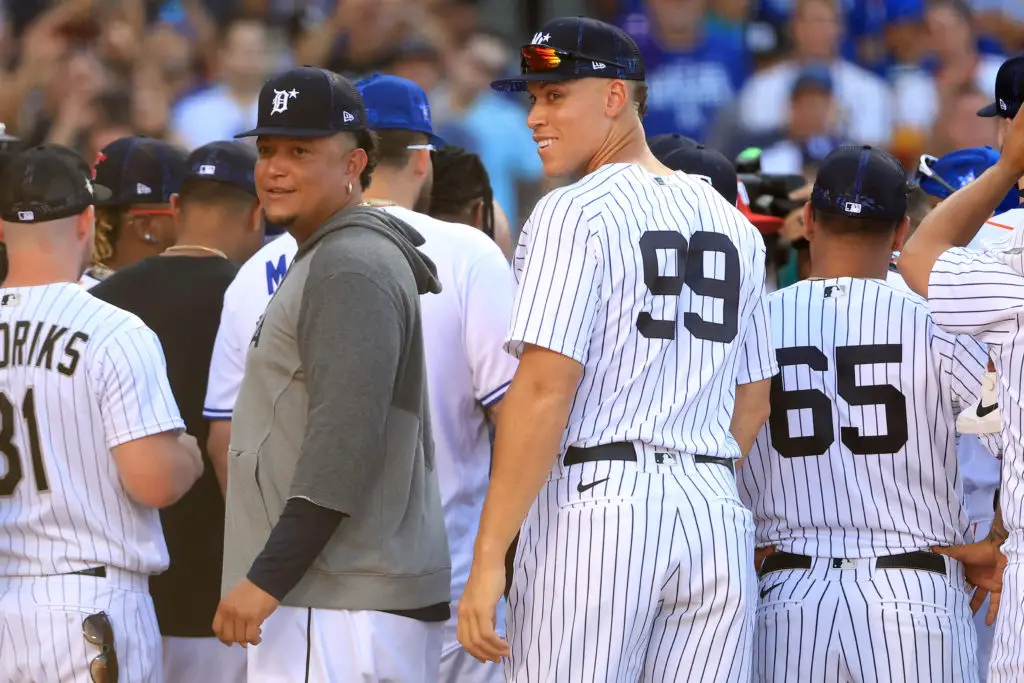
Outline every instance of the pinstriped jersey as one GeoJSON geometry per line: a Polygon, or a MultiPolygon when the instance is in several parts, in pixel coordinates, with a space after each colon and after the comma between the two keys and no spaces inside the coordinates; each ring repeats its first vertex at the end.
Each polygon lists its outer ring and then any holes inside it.
{"type": "Polygon", "coordinates": [[[155,334],[136,316],[93,297],[77,284],[64,283],[33,287],[0,289],[0,576],[54,575],[103,565],[149,574],[166,570],[169,561],[157,510],[135,503],[125,491],[109,449],[144,436],[185,428],[168,383],[162,348],[155,334]]]}
{"type": "Polygon", "coordinates": [[[881,280],[836,278],[801,282],[769,295],[769,311],[780,374],[772,382],[771,413],[739,475],[740,494],[755,514],[757,546],[772,545],[786,551],[820,557],[872,557],[964,542],[968,524],[957,458],[955,415],[978,398],[988,349],[968,337],[948,335],[933,322],[923,298],[881,280]]]}
{"type": "Polygon", "coordinates": [[[563,448],[634,440],[687,453],[736,458],[741,452],[729,431],[736,384],[768,379],[778,370],[771,352],[765,309],[765,246],[758,231],[707,183],[682,173],[656,177],[635,164],[607,164],[573,185],[552,191],[539,202],[523,229],[513,262],[518,286],[506,348],[517,356],[525,343],[543,347],[577,360],[584,367],[562,443],[563,448]]]}
{"type": "Polygon", "coordinates": [[[990,345],[999,383],[999,404],[1003,422],[1002,438],[1005,446],[1000,499],[1004,523],[1011,534],[1003,550],[1019,553],[1024,547],[1024,415],[1024,208],[1010,211],[993,218],[1000,225],[1014,228],[1005,240],[989,244],[983,252],[960,248],[950,249],[940,256],[933,267],[929,282],[929,303],[936,323],[953,333],[967,334],[990,345]]]}

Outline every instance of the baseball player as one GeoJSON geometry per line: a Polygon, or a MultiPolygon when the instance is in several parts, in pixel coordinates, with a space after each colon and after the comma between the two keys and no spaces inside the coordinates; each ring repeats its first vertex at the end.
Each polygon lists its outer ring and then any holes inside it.
{"type": "Polygon", "coordinates": [[[822,161],[804,217],[811,256],[811,277],[770,295],[769,310],[781,373],[772,380],[771,415],[739,476],[741,494],[755,514],[757,547],[773,551],[759,568],[760,592],[754,655],[756,681],[977,681],[976,641],[962,564],[929,551],[930,546],[962,544],[969,528],[956,452],[955,415],[978,396],[988,350],[968,337],[957,338],[936,329],[921,298],[885,282],[889,261],[908,229],[907,198],[910,187],[901,164],[885,151],[866,147],[839,147],[822,161]],[[921,619],[921,614],[944,615],[941,619],[921,619]]]}
{"type": "Polygon", "coordinates": [[[1021,488],[1024,477],[1024,451],[1021,446],[1024,403],[1021,398],[1020,357],[1024,342],[1019,323],[1024,287],[1024,230],[1014,229],[1008,238],[980,252],[965,248],[1010,190],[1024,178],[1024,117],[1019,114],[1024,96],[1024,58],[1015,58],[1002,65],[997,80],[997,100],[991,110],[1000,117],[1000,159],[979,178],[945,200],[927,217],[901,253],[899,267],[910,288],[927,298],[936,323],[948,331],[972,336],[991,345],[997,377],[1004,450],[998,512],[986,540],[942,551],[966,562],[969,578],[980,589],[974,600],[979,603],[986,590],[995,590],[990,599],[989,624],[998,612],[989,668],[989,683],[1019,681],[1024,675],[1024,511],[1021,488]]]}
{"type": "Polygon", "coordinates": [[[17,153],[8,163],[0,187],[0,216],[10,259],[9,274],[0,295],[0,498],[0,680],[81,683],[85,681],[162,682],[160,635],[148,589],[148,577],[168,568],[168,557],[157,510],[177,502],[203,472],[196,440],[183,434],[184,425],[169,386],[160,342],[139,318],[89,295],[77,282],[92,253],[94,202],[110,195],[107,188],[91,183],[89,166],[70,149],[46,144],[17,153]]]}
{"type": "Polygon", "coordinates": [[[505,660],[507,680],[515,682],[557,677],[575,681],[749,681],[754,594],[752,518],[737,495],[733,465],[746,453],[767,415],[767,381],[776,371],[764,315],[765,246],[758,232],[708,183],[660,165],[647,147],[641,121],[646,104],[643,61],[633,40],[618,28],[587,18],[560,18],[547,23],[522,50],[522,75],[492,84],[497,90],[528,90],[533,104],[528,119],[547,175],[583,178],[542,198],[524,227],[514,261],[518,288],[506,348],[521,360],[499,416],[492,477],[482,515],[469,582],[458,609],[459,641],[478,659],[505,660]],[[495,608],[505,584],[504,554],[522,522],[507,615],[508,644],[495,633],[495,608]]]}
{"type": "MultiPolygon", "coordinates": [[[[399,77],[377,74],[356,83],[367,107],[368,123],[378,136],[378,164],[364,197],[367,201],[411,225],[426,240],[420,249],[436,266],[442,292],[422,297],[424,352],[426,360],[431,423],[441,495],[452,562],[452,603],[456,606],[469,575],[473,546],[490,472],[491,446],[488,424],[493,424],[516,367],[515,360],[502,349],[513,303],[513,282],[508,264],[497,245],[481,232],[467,225],[442,222],[420,212],[426,197],[432,197],[430,148],[444,143],[433,134],[426,94],[417,84],[399,77]]],[[[504,683],[504,673],[499,663],[475,661],[458,643],[455,614],[446,626],[439,680],[445,683],[504,683]]],[[[500,605],[499,618],[504,617],[504,604],[500,605]]]]}

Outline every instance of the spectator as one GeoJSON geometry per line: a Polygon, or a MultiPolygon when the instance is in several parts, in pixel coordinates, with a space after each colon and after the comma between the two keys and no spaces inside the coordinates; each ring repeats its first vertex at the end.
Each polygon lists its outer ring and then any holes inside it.
{"type": "Polygon", "coordinates": [[[774,142],[766,145],[761,156],[761,167],[763,172],[771,174],[801,174],[806,176],[809,182],[813,182],[819,164],[831,151],[845,142],[838,132],[837,107],[834,96],[834,88],[830,71],[823,67],[809,67],[798,76],[792,90],[786,127],[777,136],[774,142]]]}
{"type": "Polygon", "coordinates": [[[942,104],[927,148],[932,154],[941,155],[960,149],[974,147],[997,146],[998,119],[990,118],[978,118],[977,111],[991,102],[991,96],[982,93],[972,85],[967,85],[956,91],[942,104]]]}
{"type": "Polygon", "coordinates": [[[410,80],[428,92],[434,89],[440,81],[442,76],[442,60],[440,50],[432,42],[420,37],[410,37],[399,44],[388,58],[381,66],[381,71],[393,75],[410,80]]]}
{"type": "Polygon", "coordinates": [[[201,92],[188,96],[175,107],[172,117],[172,130],[177,140],[190,149],[215,141],[229,139],[238,132],[252,126],[256,119],[258,93],[269,72],[271,65],[267,49],[267,32],[264,23],[253,19],[240,19],[232,22],[224,29],[218,77],[213,86],[201,92]]]}
{"type": "Polygon", "coordinates": [[[732,102],[747,75],[750,67],[742,31],[720,25],[716,28],[706,20],[707,0],[645,0],[647,21],[629,26],[644,57],[649,88],[648,111],[643,123],[648,134],[678,132],[698,140],[705,139],[718,110],[732,102]]]}
{"type": "Polygon", "coordinates": [[[132,97],[126,90],[115,89],[102,92],[93,98],[90,104],[92,124],[84,134],[80,146],[84,159],[95,160],[102,149],[116,140],[133,135],[132,118],[132,97]]]}
{"type": "Polygon", "coordinates": [[[514,102],[489,90],[490,82],[501,75],[508,64],[509,50],[503,40],[494,34],[480,31],[474,34],[461,49],[452,54],[448,62],[448,81],[431,93],[432,115],[439,133],[449,138],[446,127],[456,124],[466,131],[477,146],[469,150],[479,154],[490,177],[495,199],[505,210],[512,225],[519,226],[519,196],[536,196],[543,169],[530,130],[526,124],[526,112],[514,102]]]}
{"type": "Polygon", "coordinates": [[[884,146],[889,143],[892,132],[892,104],[889,89],[882,79],[839,56],[842,31],[838,10],[833,0],[796,0],[791,25],[794,53],[791,59],[751,78],[741,91],[739,110],[741,126],[749,132],[762,132],[783,128],[788,110],[788,97],[794,83],[802,68],[814,65],[826,65],[831,71],[839,114],[839,122],[846,137],[861,143],[884,146]]]}
{"type": "Polygon", "coordinates": [[[1004,53],[1011,54],[1024,50],[1024,4],[1018,0],[973,0],[973,6],[976,13],[978,26],[988,35],[995,37],[1000,44],[1004,53]]]}

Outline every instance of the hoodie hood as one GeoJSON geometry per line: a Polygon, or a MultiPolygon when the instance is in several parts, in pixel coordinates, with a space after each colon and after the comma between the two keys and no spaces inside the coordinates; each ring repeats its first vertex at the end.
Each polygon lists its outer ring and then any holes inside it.
{"type": "Polygon", "coordinates": [[[328,234],[350,227],[357,227],[372,230],[386,237],[400,249],[413,272],[419,295],[441,292],[441,285],[436,275],[436,266],[428,257],[416,248],[426,242],[423,236],[407,223],[390,214],[370,206],[358,205],[349,207],[335,213],[300,246],[295,256],[295,260],[300,259],[328,234]]]}

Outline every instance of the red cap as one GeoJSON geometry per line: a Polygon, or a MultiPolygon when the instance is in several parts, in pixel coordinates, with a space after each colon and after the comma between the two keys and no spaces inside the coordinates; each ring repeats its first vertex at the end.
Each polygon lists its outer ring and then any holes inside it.
{"type": "Polygon", "coordinates": [[[779,217],[754,213],[749,204],[749,198],[744,184],[741,180],[737,180],[738,186],[737,207],[742,214],[764,235],[769,235],[777,233],[782,227],[784,223],[784,219],[779,217]]]}

